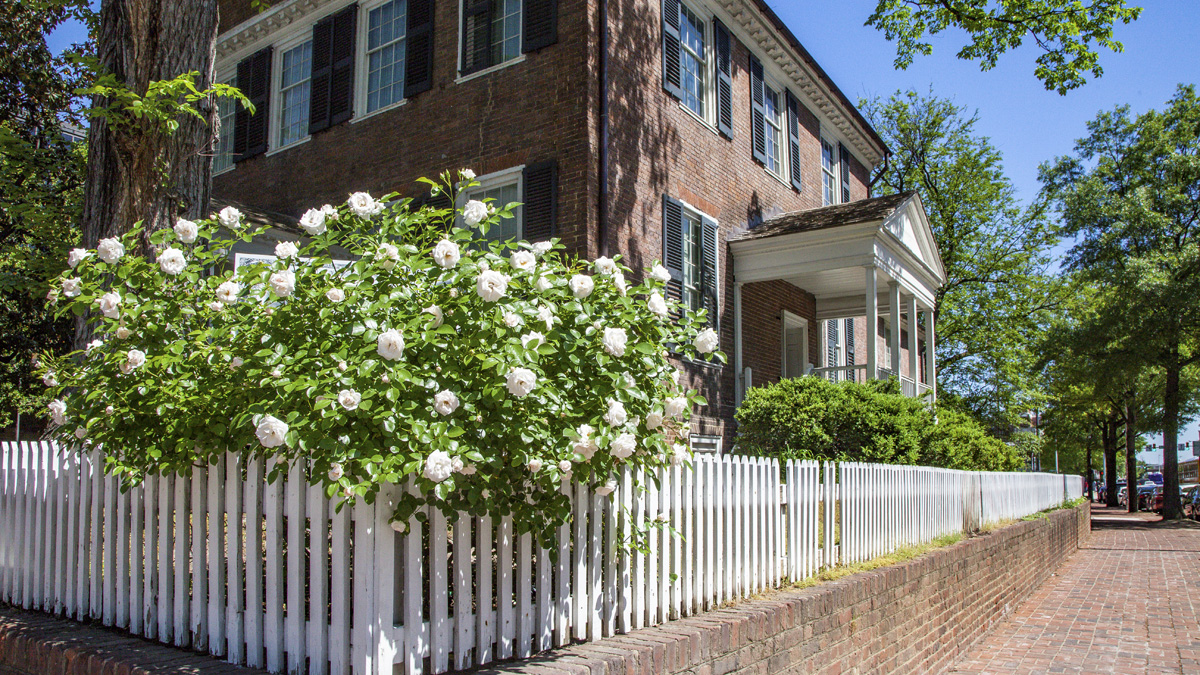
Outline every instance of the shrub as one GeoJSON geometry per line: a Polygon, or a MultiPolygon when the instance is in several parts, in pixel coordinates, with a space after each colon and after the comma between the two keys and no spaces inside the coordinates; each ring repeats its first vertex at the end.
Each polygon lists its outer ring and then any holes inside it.
{"type": "MultiPolygon", "coordinates": [[[[234,242],[254,238],[234,208],[215,218],[149,234],[154,256],[123,255],[144,234],[137,229],[92,251],[75,250],[55,289],[60,313],[84,316],[99,339],[65,360],[46,356],[46,382],[58,398],[50,409],[63,439],[103,445],[109,469],[134,483],[147,473],[190,472],[192,464],[210,464],[227,449],[267,459],[272,480],[296,462],[311,461],[312,481],[324,483],[327,494],[372,499],[382,484],[416,481],[401,497],[393,518],[402,525],[420,505],[435,504],[449,515],[512,515],[518,531],[547,536],[570,515],[559,486],[568,478],[607,491],[622,464],[653,466],[685,460],[689,411],[704,399],[678,387],[678,371],[667,358],[668,343],[689,359],[715,348],[702,316],[668,319],[678,305],[662,299],[666,271],[657,266],[640,285],[626,281],[620,262],[602,258],[592,263],[567,257],[556,244],[488,243],[480,235],[518,206],[468,202],[462,210],[408,210],[408,201],[357,193],[343,206],[310,210],[299,223],[310,235],[303,242],[279,244],[275,262],[227,270],[226,253],[234,242]],[[334,253],[350,263],[334,266],[334,253]]],[[[466,172],[429,185],[452,196],[474,177],[466,172]]]]}
{"type": "Polygon", "coordinates": [[[784,458],[927,465],[966,469],[1006,470],[1020,465],[1019,457],[1014,464],[1011,449],[1000,441],[988,435],[974,419],[958,411],[939,409],[936,417],[924,400],[903,396],[896,380],[836,383],[820,377],[801,377],[751,389],[735,415],[738,422],[737,451],[752,454],[784,458]]]}

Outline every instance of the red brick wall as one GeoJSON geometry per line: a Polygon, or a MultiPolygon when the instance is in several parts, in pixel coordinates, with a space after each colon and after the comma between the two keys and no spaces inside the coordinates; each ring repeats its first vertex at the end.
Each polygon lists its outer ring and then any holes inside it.
{"type": "Polygon", "coordinates": [[[778,381],[781,377],[782,357],[782,333],[783,327],[782,312],[786,310],[808,320],[808,361],[815,364],[818,359],[820,346],[819,327],[815,319],[815,300],[812,295],[786,282],[773,281],[745,284],[742,290],[743,314],[743,366],[752,369],[752,386],[760,386],[778,381]]]}
{"type": "MultiPolygon", "coordinates": [[[[855,364],[863,364],[867,362],[866,324],[865,317],[854,318],[855,324],[855,364]]],[[[901,314],[901,321],[904,326],[901,335],[901,366],[900,371],[903,376],[910,377],[908,339],[908,320],[906,314],[901,314]]],[[[885,333],[881,330],[876,331],[878,367],[890,368],[890,363],[884,360],[884,352],[886,345],[885,333]]],[[[920,357],[924,350],[924,330],[919,328],[918,337],[918,377],[913,379],[919,382],[924,382],[925,378],[924,364],[920,357]]]]}

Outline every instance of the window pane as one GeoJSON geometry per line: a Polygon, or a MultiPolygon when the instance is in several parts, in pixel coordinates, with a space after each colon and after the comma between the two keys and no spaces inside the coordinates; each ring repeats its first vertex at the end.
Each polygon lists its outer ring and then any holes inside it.
{"type": "MultiPolygon", "coordinates": [[[[515,181],[506,184],[469,193],[468,198],[483,201],[490,206],[500,210],[510,203],[519,201],[518,192],[518,185],[515,181]]],[[[513,218],[507,219],[501,218],[498,223],[491,227],[484,238],[491,241],[505,241],[513,239],[520,239],[522,235],[522,207],[517,207],[513,213],[513,218]]]]}
{"type": "Polygon", "coordinates": [[[780,176],[782,168],[781,125],[779,101],[780,95],[770,88],[764,86],[764,95],[767,169],[780,176]]]}
{"type": "MultiPolygon", "coordinates": [[[[212,168],[213,173],[219,172],[232,166],[233,152],[234,129],[236,113],[236,102],[233,98],[223,97],[218,100],[219,135],[215,144],[212,168]]],[[[233,79],[228,79],[223,84],[234,84],[233,79]]]]}
{"type": "Polygon", "coordinates": [[[701,117],[705,117],[706,65],[705,24],[685,6],[680,5],[681,17],[681,66],[683,101],[686,106],[701,117]]]}
{"type": "Polygon", "coordinates": [[[499,64],[520,56],[521,14],[521,0],[499,0],[497,5],[492,24],[492,65],[499,64]]]}
{"type": "Polygon", "coordinates": [[[283,147],[304,138],[308,134],[311,56],[312,43],[308,41],[283,53],[282,58],[280,83],[279,146],[283,147]]]}
{"type": "Polygon", "coordinates": [[[403,43],[406,31],[406,0],[394,0],[370,11],[368,16],[367,93],[367,113],[399,101],[403,98],[403,85],[405,69],[405,51],[403,43]]]}
{"type": "Polygon", "coordinates": [[[682,219],[683,231],[683,301],[685,306],[693,310],[699,310],[701,306],[700,286],[701,256],[701,221],[693,215],[685,211],[682,219]]]}
{"type": "Polygon", "coordinates": [[[831,205],[837,203],[836,183],[834,169],[834,150],[832,144],[822,139],[822,146],[823,193],[823,205],[831,205]]]}

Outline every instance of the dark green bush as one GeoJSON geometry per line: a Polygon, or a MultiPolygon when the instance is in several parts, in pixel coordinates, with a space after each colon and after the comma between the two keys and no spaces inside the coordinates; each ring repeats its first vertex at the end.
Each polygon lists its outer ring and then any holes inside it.
{"type": "Polygon", "coordinates": [[[783,458],[927,465],[963,469],[999,470],[1017,468],[1022,462],[1008,446],[987,434],[973,418],[956,410],[938,409],[936,417],[925,401],[901,395],[896,380],[838,384],[819,377],[801,377],[751,389],[736,413],[738,424],[737,452],[783,458]]]}

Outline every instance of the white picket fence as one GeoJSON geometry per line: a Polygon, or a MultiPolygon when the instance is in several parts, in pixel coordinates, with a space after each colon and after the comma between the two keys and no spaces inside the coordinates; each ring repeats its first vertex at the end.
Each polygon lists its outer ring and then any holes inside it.
{"type": "Polygon", "coordinates": [[[510,519],[461,517],[452,524],[436,509],[411,519],[409,534],[395,534],[389,523],[399,486],[388,486],[373,505],[359,501],[338,511],[320,487],[308,485],[304,467],[292,466],[286,480],[266,483],[262,463],[230,454],[215,466],[197,468],[190,476],[151,476],[140,486],[124,491],[103,470],[99,453],[66,451],[52,443],[2,443],[0,452],[0,601],[129,630],[133,633],[274,672],[325,674],[441,673],[625,632],[708,610],[815,574],[825,567],[868,559],[897,548],[1035,512],[1082,494],[1081,478],[1046,474],[989,474],[916,467],[786,461],[730,456],[699,456],[693,466],[659,470],[656,478],[626,470],[613,497],[596,497],[584,486],[563,486],[573,504],[573,519],[558,531],[557,551],[536,550],[531,534],[516,536],[510,519]],[[645,552],[633,551],[622,543],[641,538],[645,552]]]}

